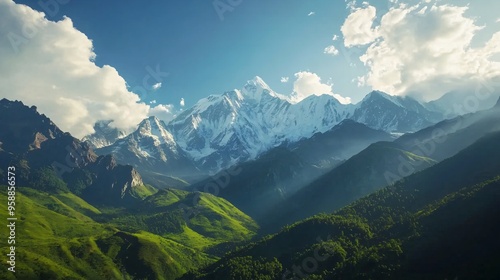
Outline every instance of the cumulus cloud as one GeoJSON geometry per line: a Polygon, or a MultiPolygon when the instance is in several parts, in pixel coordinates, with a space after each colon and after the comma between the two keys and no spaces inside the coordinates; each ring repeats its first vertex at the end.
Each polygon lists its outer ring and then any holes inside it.
{"type": "Polygon", "coordinates": [[[160,82],[155,84],[152,86],[153,91],[154,90],[155,91],[161,88],[162,87],[162,83],[160,82]]]}
{"type": "Polygon", "coordinates": [[[315,15],[315,12],[312,12],[308,13],[308,16],[312,16],[315,15]]]}
{"type": "Polygon", "coordinates": [[[339,54],[339,51],[334,47],[336,46],[331,45],[329,46],[324,49],[324,53],[327,54],[335,56],[339,54]]]}
{"type": "Polygon", "coordinates": [[[151,99],[150,104],[155,104],[158,102],[156,100],[152,100],[151,99]]]}
{"type": "Polygon", "coordinates": [[[184,98],[181,98],[179,104],[180,102],[180,106],[183,107],[185,106],[185,102],[184,98]]]}
{"type": "Polygon", "coordinates": [[[338,94],[334,94],[332,91],[332,85],[322,83],[321,78],[316,74],[311,72],[303,71],[295,74],[296,81],[294,82],[293,89],[295,91],[291,94],[290,100],[295,103],[299,102],[308,97],[312,95],[316,95],[319,96],[325,94],[331,95],[333,96],[342,103],[345,104],[351,103],[351,100],[338,94]]]}
{"type": "Polygon", "coordinates": [[[107,65],[100,67],[94,63],[95,56],[92,41],[84,34],[75,28],[70,18],[66,17],[57,22],[47,20],[44,13],[36,11],[25,5],[17,4],[10,0],[0,0],[0,92],[2,97],[19,100],[29,105],[36,105],[40,111],[50,117],[62,130],[71,132],[76,138],[92,133],[95,121],[113,119],[112,126],[122,129],[129,130],[146,117],[150,108],[145,103],[139,103],[139,97],[127,89],[126,82],[113,67],[107,65]]]}
{"type": "Polygon", "coordinates": [[[500,75],[500,63],[490,58],[500,52],[500,32],[494,34],[489,41],[482,46],[474,48],[470,46],[475,33],[483,28],[477,25],[474,20],[464,15],[468,8],[459,6],[434,4],[408,6],[402,5],[390,9],[381,19],[380,24],[369,32],[367,28],[349,28],[350,21],[346,20],[342,29],[360,33],[358,34],[348,34],[345,44],[348,47],[370,44],[360,59],[369,70],[368,74],[359,78],[360,85],[367,85],[373,88],[397,95],[412,94],[427,100],[436,98],[444,93],[461,88],[473,88],[481,81],[489,80],[500,75]]]}
{"type": "Polygon", "coordinates": [[[372,6],[368,5],[364,8],[358,8],[353,10],[346,19],[341,28],[342,33],[344,38],[344,43],[346,47],[350,47],[358,45],[365,45],[371,43],[378,37],[376,28],[372,28],[374,21],[376,17],[376,8],[372,6]]]}
{"type": "Polygon", "coordinates": [[[339,38],[339,36],[338,35],[334,35],[332,38],[333,41],[337,41],[339,38]]]}
{"type": "Polygon", "coordinates": [[[148,116],[155,116],[166,123],[170,122],[176,115],[176,111],[173,105],[169,104],[168,105],[162,104],[160,104],[150,109],[148,113],[148,116]]]}
{"type": "Polygon", "coordinates": [[[351,98],[349,97],[345,97],[339,94],[333,93],[332,96],[333,96],[342,104],[351,104],[352,102],[351,98]]]}
{"type": "Polygon", "coordinates": [[[289,79],[289,77],[281,77],[280,82],[283,83],[288,83],[289,79]]]}

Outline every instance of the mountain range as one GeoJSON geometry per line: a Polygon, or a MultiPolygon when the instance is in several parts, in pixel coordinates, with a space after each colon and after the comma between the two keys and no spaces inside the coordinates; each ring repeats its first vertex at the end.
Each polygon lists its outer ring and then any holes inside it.
{"type": "Polygon", "coordinates": [[[255,77],[240,89],[226,92],[220,95],[212,95],[199,101],[192,107],[184,111],[166,124],[152,117],[140,123],[135,131],[126,137],[112,128],[104,129],[100,123],[95,133],[85,138],[96,150],[98,154],[114,154],[119,163],[132,165],[138,168],[146,166],[160,176],[181,178],[192,182],[204,174],[212,174],[236,164],[255,159],[272,148],[310,138],[317,133],[325,133],[344,120],[350,119],[374,129],[397,134],[417,131],[442,120],[444,116],[443,111],[427,109],[433,106],[427,106],[410,97],[391,96],[379,91],[373,91],[357,104],[341,104],[334,96],[326,94],[318,96],[312,95],[299,102],[292,102],[289,98],[274,91],[259,77],[255,77]],[[119,135],[113,142],[109,135],[119,135]]]}
{"type": "MultiPolygon", "coordinates": [[[[255,160],[237,166],[240,172],[225,183],[217,194],[225,198],[257,220],[264,232],[273,232],[284,226],[322,212],[332,212],[358,199],[453,156],[488,133],[500,131],[500,103],[492,108],[443,121],[414,133],[409,133],[395,139],[385,132],[373,130],[362,124],[349,120],[344,121],[326,133],[319,133],[311,138],[300,141],[296,147],[273,149],[267,154],[255,160]],[[321,169],[320,161],[330,163],[332,158],[347,158],[347,160],[335,161],[335,165],[326,165],[330,168],[321,169]],[[365,141],[357,147],[358,141],[365,141]]],[[[208,186],[216,185],[227,171],[223,172],[191,186],[195,189],[204,190],[208,186]]]]}
{"type": "MultiPolygon", "coordinates": [[[[184,275],[181,279],[334,279],[496,279],[500,276],[497,263],[500,259],[497,251],[500,247],[497,237],[500,228],[498,220],[500,193],[500,148],[500,131],[486,135],[453,156],[424,170],[395,183],[332,213],[317,215],[282,228],[279,232],[269,235],[229,253],[219,261],[200,270],[184,275]]],[[[354,178],[346,174],[345,178],[354,178]]]]}
{"type": "MultiPolygon", "coordinates": [[[[92,146],[62,131],[48,118],[20,102],[1,99],[0,104],[0,165],[16,167],[17,212],[20,218],[17,236],[25,243],[15,251],[20,261],[15,275],[0,271],[1,279],[253,279],[427,279],[497,279],[500,275],[497,268],[498,254],[499,175],[500,99],[493,108],[438,122],[420,130],[399,137],[348,118],[323,131],[295,141],[284,141],[279,145],[193,184],[178,178],[158,175],[155,186],[143,181],[143,171],[156,175],[158,164],[173,169],[187,166],[203,175],[204,171],[178,143],[169,125],[153,117],[144,120],[137,131],[118,140],[119,147],[126,147],[138,167],[120,164],[113,154],[95,154],[92,146]]],[[[0,195],[6,201],[9,194],[3,186],[0,195]]],[[[7,174],[0,169],[0,180],[5,183],[7,174]]],[[[366,99],[385,97],[377,92],[366,99]]],[[[1,211],[0,218],[7,219],[7,212],[1,211]]],[[[99,148],[101,153],[115,145],[99,148]]]]}

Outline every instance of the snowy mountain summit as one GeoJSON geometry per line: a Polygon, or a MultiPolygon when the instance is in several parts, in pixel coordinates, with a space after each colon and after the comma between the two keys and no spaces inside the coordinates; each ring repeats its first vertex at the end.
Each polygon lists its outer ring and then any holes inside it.
{"type": "Polygon", "coordinates": [[[285,96],[274,92],[261,78],[257,77],[246,83],[242,89],[236,89],[217,96],[210,96],[200,101],[173,120],[168,126],[180,147],[185,151],[197,162],[211,169],[219,169],[227,167],[237,162],[253,159],[262,153],[285,142],[295,142],[303,138],[310,138],[314,133],[326,131],[347,117],[350,107],[341,104],[332,96],[327,95],[319,96],[314,96],[293,105],[285,96]]]}
{"type": "Polygon", "coordinates": [[[103,149],[99,152],[110,152],[123,162],[155,166],[160,162],[163,168],[165,164],[178,166],[180,160],[184,164],[189,161],[198,169],[213,172],[226,168],[236,163],[253,159],[272,148],[287,143],[292,143],[312,137],[316,132],[324,133],[345,119],[351,119],[367,125],[372,128],[393,132],[403,132],[414,131],[431,124],[439,119],[438,114],[427,109],[417,101],[409,97],[395,97],[376,91],[369,94],[358,104],[343,105],[332,95],[312,95],[297,103],[290,101],[288,97],[275,92],[258,76],[247,82],[242,88],[226,92],[220,95],[211,95],[198,101],[195,105],[182,113],[169,123],[165,124],[156,118],[151,117],[143,121],[135,132],[103,149]]]}
{"type": "Polygon", "coordinates": [[[127,133],[111,126],[112,120],[108,120],[106,121],[98,121],[94,126],[94,133],[83,138],[82,141],[88,142],[93,149],[105,147],[111,145],[119,139],[124,138],[127,134],[127,133]]]}

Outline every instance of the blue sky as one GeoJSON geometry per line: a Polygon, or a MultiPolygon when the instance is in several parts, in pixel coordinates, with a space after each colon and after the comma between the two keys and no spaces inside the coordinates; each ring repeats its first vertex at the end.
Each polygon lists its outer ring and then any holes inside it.
{"type": "Polygon", "coordinates": [[[332,94],[344,101],[358,102],[373,88],[394,95],[410,95],[422,100],[432,100],[447,92],[459,89],[473,90],[477,84],[500,79],[500,3],[486,0],[379,0],[375,1],[289,0],[214,0],[152,1],[0,0],[0,91],[3,97],[22,100],[36,106],[59,124],[61,128],[79,137],[92,132],[95,120],[112,119],[117,127],[130,129],[148,115],[156,115],[167,121],[184,108],[211,94],[218,94],[243,86],[247,80],[259,75],[278,93],[292,96],[296,102],[311,94],[332,94]],[[145,88],[143,82],[155,69],[162,73],[157,80],[148,79],[145,88]],[[215,4],[221,9],[229,7],[229,11],[216,10],[215,4]],[[185,106],[180,105],[180,99],[185,99],[185,106]],[[161,87],[152,88],[161,81],[161,87]],[[287,76],[288,82],[280,81],[287,76]]]}
{"type": "MultiPolygon", "coordinates": [[[[231,11],[224,12],[222,21],[211,1],[119,1],[72,1],[60,7],[60,12],[54,17],[47,16],[52,20],[58,20],[65,14],[73,20],[75,27],[92,39],[97,56],[96,63],[100,65],[109,64],[116,68],[132,88],[141,84],[148,65],[154,69],[158,64],[161,70],[170,73],[159,90],[149,95],[146,100],[154,99],[162,103],[178,103],[179,98],[185,98],[187,107],[207,95],[241,87],[248,80],[257,75],[262,77],[277,92],[287,94],[292,91],[293,74],[300,71],[307,70],[317,73],[325,83],[332,77],[336,91],[359,98],[367,92],[366,88],[359,88],[350,81],[361,73],[348,65],[342,56],[333,57],[323,53],[324,48],[332,43],[333,34],[341,35],[339,29],[348,12],[345,3],[338,1],[317,0],[313,1],[282,1],[244,0],[231,11]],[[290,77],[290,82],[285,84],[280,82],[280,77],[290,77]],[[315,15],[308,16],[311,11],[315,15]]],[[[16,1],[41,11],[38,1],[16,1]]]]}

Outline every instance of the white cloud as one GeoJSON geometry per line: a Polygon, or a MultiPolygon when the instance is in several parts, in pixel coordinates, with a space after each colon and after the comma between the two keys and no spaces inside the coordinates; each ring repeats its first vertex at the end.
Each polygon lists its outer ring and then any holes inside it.
{"type": "Polygon", "coordinates": [[[167,105],[163,104],[159,104],[158,106],[152,107],[148,113],[148,116],[155,116],[166,123],[170,122],[176,115],[176,112],[174,106],[169,104],[167,105]]]}
{"type": "Polygon", "coordinates": [[[288,83],[289,79],[289,77],[281,77],[280,82],[283,83],[288,83]]]}
{"type": "Polygon", "coordinates": [[[339,51],[334,47],[336,46],[331,45],[329,46],[324,49],[324,53],[327,54],[335,56],[339,54],[339,51]]]}
{"type": "Polygon", "coordinates": [[[161,88],[162,87],[162,83],[160,82],[155,84],[152,86],[153,91],[154,90],[155,91],[161,88]]]}
{"type": "MultiPolygon", "coordinates": [[[[487,80],[500,75],[500,63],[489,59],[500,52],[500,32],[495,34],[483,47],[471,48],[471,42],[477,31],[481,29],[472,19],[465,16],[467,7],[434,4],[425,8],[419,5],[411,6],[402,5],[391,9],[383,16],[379,25],[374,28],[367,24],[362,24],[363,28],[348,28],[345,23],[342,31],[347,31],[345,45],[349,47],[360,45],[369,44],[367,51],[359,58],[369,70],[367,75],[359,78],[360,85],[368,85],[375,89],[398,95],[409,94],[419,94],[421,98],[429,100],[438,97],[444,93],[458,88],[475,87],[480,80],[487,80]]],[[[362,10],[356,10],[350,16],[362,10]]],[[[367,18],[371,14],[364,14],[367,18]]]]}
{"type": "Polygon", "coordinates": [[[376,8],[369,5],[364,8],[359,8],[354,10],[346,19],[341,28],[342,33],[344,38],[344,43],[346,47],[349,47],[359,45],[365,45],[370,43],[374,41],[377,37],[377,30],[372,27],[374,20],[376,16],[376,8]]]}
{"type": "Polygon", "coordinates": [[[496,23],[500,23],[500,19],[499,17],[496,21],[496,23]]]}
{"type": "Polygon", "coordinates": [[[356,6],[356,1],[354,0],[350,1],[346,0],[344,1],[348,4],[346,4],[346,8],[352,11],[355,10],[356,6]]]}
{"type": "Polygon", "coordinates": [[[342,96],[339,94],[333,93],[335,94],[331,94],[342,104],[351,104],[352,102],[351,98],[350,97],[346,97],[342,96]]]}
{"type": "Polygon", "coordinates": [[[36,11],[24,5],[16,4],[10,0],[0,0],[0,91],[3,98],[22,100],[26,105],[36,105],[40,111],[52,119],[62,130],[71,132],[77,138],[93,132],[93,126],[96,121],[114,119],[112,125],[121,129],[129,130],[147,116],[150,109],[148,105],[139,102],[139,97],[128,90],[125,80],[121,77],[115,68],[107,65],[100,67],[94,63],[95,55],[92,42],[86,35],[76,29],[70,19],[66,17],[57,23],[46,19],[44,13],[36,11]]]}
{"type": "Polygon", "coordinates": [[[337,41],[339,38],[339,36],[338,35],[334,35],[332,38],[333,41],[337,41]]]}
{"type": "Polygon", "coordinates": [[[315,12],[310,12],[309,11],[308,16],[312,16],[315,15],[315,12]]]}
{"type": "Polygon", "coordinates": [[[151,99],[150,104],[155,104],[158,102],[156,100],[152,100],[151,99]]]}
{"type": "Polygon", "coordinates": [[[185,102],[184,98],[181,98],[179,103],[181,107],[184,107],[185,106],[185,102]]]}
{"type": "Polygon", "coordinates": [[[308,97],[312,95],[316,95],[319,96],[325,94],[331,95],[333,96],[342,103],[345,104],[351,103],[350,98],[346,98],[341,96],[342,95],[332,93],[332,85],[322,83],[320,77],[316,74],[311,72],[303,71],[295,74],[296,80],[294,83],[293,88],[294,91],[291,95],[290,100],[295,103],[299,102],[308,97]]]}

